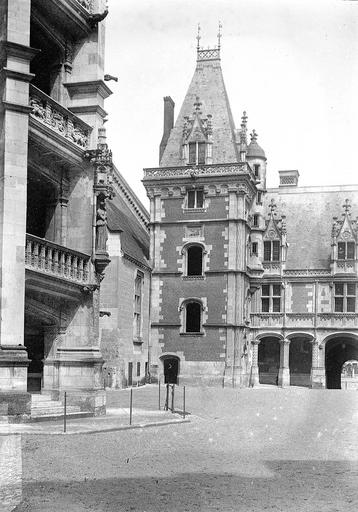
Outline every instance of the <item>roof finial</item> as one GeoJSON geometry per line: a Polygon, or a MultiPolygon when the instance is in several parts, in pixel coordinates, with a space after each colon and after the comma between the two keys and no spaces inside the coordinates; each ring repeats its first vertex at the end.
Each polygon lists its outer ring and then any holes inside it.
{"type": "Polygon", "coordinates": [[[218,39],[218,49],[220,50],[221,45],[221,41],[222,33],[221,34],[222,25],[221,21],[219,21],[219,25],[217,37],[218,39]]]}
{"type": "Polygon", "coordinates": [[[194,102],[194,106],[195,110],[197,113],[201,113],[200,108],[202,104],[200,101],[200,97],[198,96],[196,96],[196,101],[194,102]]]}
{"type": "Polygon", "coordinates": [[[250,133],[251,142],[256,142],[257,140],[258,135],[255,129],[253,129],[251,135],[250,133]]]}
{"type": "Polygon", "coordinates": [[[247,144],[247,121],[248,119],[246,111],[243,111],[243,114],[241,118],[242,122],[241,122],[240,141],[243,144],[247,144]]]}
{"type": "Polygon", "coordinates": [[[342,205],[344,210],[345,210],[345,214],[343,215],[350,215],[349,209],[350,211],[351,205],[349,199],[346,199],[344,204],[342,205]]]}
{"type": "Polygon", "coordinates": [[[201,30],[200,23],[198,23],[197,30],[197,37],[196,35],[197,43],[197,49],[199,52],[200,48],[200,42],[201,36],[200,34],[201,30]]]}
{"type": "Polygon", "coordinates": [[[276,210],[277,206],[274,199],[272,197],[270,204],[268,205],[271,211],[271,215],[274,215],[276,210]]]}

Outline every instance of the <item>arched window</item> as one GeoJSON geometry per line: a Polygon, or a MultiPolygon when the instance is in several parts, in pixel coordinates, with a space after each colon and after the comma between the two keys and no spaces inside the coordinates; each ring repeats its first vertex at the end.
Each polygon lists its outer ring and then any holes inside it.
{"type": "Polygon", "coordinates": [[[187,248],[187,276],[201,276],[203,269],[203,250],[201,246],[197,245],[194,245],[187,248]]]}
{"type": "Polygon", "coordinates": [[[201,332],[201,319],[202,305],[198,302],[192,301],[194,302],[187,302],[185,308],[185,333],[197,333],[201,332]]]}

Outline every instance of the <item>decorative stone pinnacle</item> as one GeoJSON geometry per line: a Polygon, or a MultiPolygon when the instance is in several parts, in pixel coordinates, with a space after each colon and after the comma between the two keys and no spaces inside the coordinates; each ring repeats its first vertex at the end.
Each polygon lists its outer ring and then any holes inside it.
{"type": "Polygon", "coordinates": [[[344,204],[342,205],[344,210],[345,210],[345,214],[343,215],[350,215],[350,211],[349,211],[351,207],[349,200],[350,199],[346,199],[344,204]]]}
{"type": "Polygon", "coordinates": [[[250,133],[251,142],[256,142],[258,137],[258,135],[255,129],[253,129],[251,135],[250,133]]]}
{"type": "Polygon", "coordinates": [[[219,21],[219,25],[217,37],[218,39],[218,48],[220,51],[221,44],[222,32],[221,34],[222,25],[221,21],[219,21]]]}
{"type": "Polygon", "coordinates": [[[270,203],[269,205],[270,211],[271,209],[271,214],[274,214],[276,210],[277,206],[275,203],[274,199],[272,198],[270,203]]]}
{"type": "Polygon", "coordinates": [[[241,118],[242,120],[241,126],[242,128],[246,128],[247,126],[247,121],[248,119],[246,111],[243,111],[243,114],[241,118]]]}
{"type": "Polygon", "coordinates": [[[199,96],[196,96],[196,101],[194,103],[195,110],[197,113],[201,113],[200,110],[200,108],[202,104],[200,101],[200,100],[199,96]]]}
{"type": "Polygon", "coordinates": [[[200,50],[200,41],[201,37],[200,32],[201,30],[200,23],[198,23],[197,30],[197,37],[196,35],[197,43],[197,50],[200,50]]]}

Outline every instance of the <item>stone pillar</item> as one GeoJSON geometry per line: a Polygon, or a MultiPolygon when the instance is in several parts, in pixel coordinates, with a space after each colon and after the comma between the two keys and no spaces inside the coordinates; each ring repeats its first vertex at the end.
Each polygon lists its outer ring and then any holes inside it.
{"type": "Polygon", "coordinates": [[[326,384],[325,368],[324,361],[324,353],[320,354],[320,346],[318,340],[314,339],[312,342],[312,356],[311,379],[311,387],[320,389],[321,388],[325,388],[326,384]],[[323,359],[322,365],[320,359],[323,359]]]}
{"type": "Polygon", "coordinates": [[[0,2],[0,14],[2,22],[0,32],[0,40],[3,56],[0,85],[0,93],[2,100],[0,115],[0,131],[2,135],[0,143],[0,305],[1,312],[0,321],[0,391],[25,395],[21,398],[15,397],[12,403],[10,398],[6,398],[9,414],[18,415],[27,414],[29,410],[30,396],[26,397],[28,360],[24,342],[24,307],[25,273],[24,263],[25,251],[27,184],[28,126],[29,109],[29,83],[33,76],[29,72],[30,61],[37,52],[29,47],[30,23],[30,0],[13,0],[0,2]]]}
{"type": "Polygon", "coordinates": [[[290,377],[289,360],[289,356],[290,340],[285,339],[280,342],[280,365],[278,377],[278,386],[286,387],[290,385],[290,377]]]}
{"type": "Polygon", "coordinates": [[[258,355],[258,347],[260,340],[255,340],[251,342],[252,348],[252,358],[251,371],[250,382],[250,386],[253,387],[257,386],[259,383],[259,376],[258,355]]]}

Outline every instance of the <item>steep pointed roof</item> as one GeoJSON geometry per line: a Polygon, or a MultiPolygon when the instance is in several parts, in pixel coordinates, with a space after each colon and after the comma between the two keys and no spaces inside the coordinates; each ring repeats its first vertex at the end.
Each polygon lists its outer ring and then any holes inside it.
{"type": "Polygon", "coordinates": [[[169,137],[168,141],[160,162],[161,167],[183,165],[182,153],[183,130],[185,123],[185,117],[193,118],[194,106],[200,98],[202,118],[206,118],[211,115],[213,148],[212,153],[212,163],[230,163],[239,161],[235,135],[235,127],[223,78],[220,61],[220,47],[206,50],[197,48],[197,65],[178,117],[169,137]]]}

